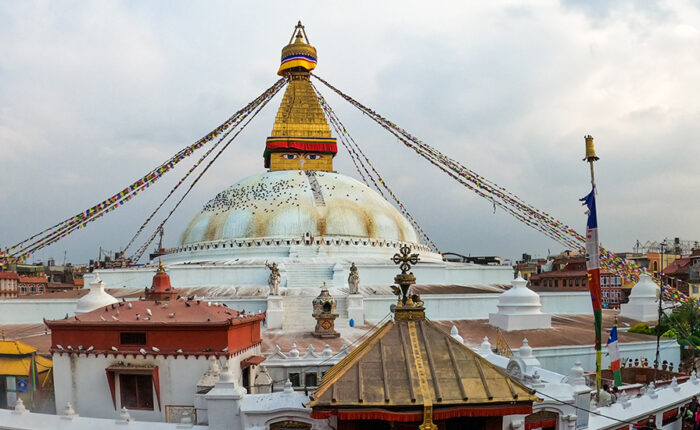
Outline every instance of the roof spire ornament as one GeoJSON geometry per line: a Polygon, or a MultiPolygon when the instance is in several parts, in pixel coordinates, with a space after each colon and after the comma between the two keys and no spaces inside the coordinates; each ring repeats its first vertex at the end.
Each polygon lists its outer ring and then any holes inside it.
{"type": "Polygon", "coordinates": [[[277,74],[288,78],[289,83],[279,108],[271,134],[267,137],[264,155],[264,166],[272,171],[287,170],[304,170],[333,171],[333,158],[337,152],[336,139],[332,137],[330,128],[316,94],[310,82],[310,72],[315,69],[317,62],[317,49],[310,44],[303,25],[299,22],[296,26],[288,44],[282,49],[281,64],[277,74]]]}
{"type": "Polygon", "coordinates": [[[299,21],[294,30],[287,46],[282,49],[281,64],[277,74],[283,76],[287,75],[291,70],[300,71],[304,70],[308,73],[316,67],[317,59],[317,53],[315,48],[310,44],[303,25],[299,21]]]}
{"type": "Polygon", "coordinates": [[[411,266],[417,264],[419,260],[419,254],[410,254],[411,249],[408,245],[404,245],[400,248],[400,252],[393,256],[392,261],[399,266],[401,273],[395,276],[394,281],[400,286],[400,290],[398,289],[394,290],[395,294],[399,296],[400,304],[405,306],[409,300],[408,292],[410,285],[415,283],[415,276],[411,273],[409,273],[411,266]]]}
{"type": "Polygon", "coordinates": [[[418,254],[410,254],[411,248],[405,245],[400,248],[400,252],[393,256],[392,261],[400,267],[402,273],[396,275],[394,280],[400,287],[392,286],[392,289],[399,299],[395,309],[395,316],[396,320],[425,320],[425,309],[422,301],[419,295],[415,294],[409,294],[410,285],[415,284],[416,278],[412,273],[409,273],[411,266],[417,264],[420,259],[418,254]]]}

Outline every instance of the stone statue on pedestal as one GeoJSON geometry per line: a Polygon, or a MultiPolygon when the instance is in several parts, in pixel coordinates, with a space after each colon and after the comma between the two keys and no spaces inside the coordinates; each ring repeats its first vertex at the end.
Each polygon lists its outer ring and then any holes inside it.
{"type": "Polygon", "coordinates": [[[351,265],[350,272],[348,279],[349,291],[350,294],[359,294],[359,286],[360,280],[358,268],[356,267],[354,261],[351,265]]]}
{"type": "Polygon", "coordinates": [[[269,295],[279,295],[279,289],[281,281],[281,276],[277,264],[273,262],[272,265],[266,263],[266,265],[270,270],[271,272],[268,279],[269,295]]]}

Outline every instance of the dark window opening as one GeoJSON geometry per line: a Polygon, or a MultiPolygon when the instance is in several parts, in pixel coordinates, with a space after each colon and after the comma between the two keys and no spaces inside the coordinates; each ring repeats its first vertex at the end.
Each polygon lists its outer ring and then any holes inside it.
{"type": "Polygon", "coordinates": [[[146,345],[146,333],[140,332],[121,332],[120,335],[120,343],[124,345],[146,345]]]}
{"type": "Polygon", "coordinates": [[[242,383],[244,388],[248,389],[250,385],[250,378],[251,370],[250,366],[243,368],[242,375],[242,383]]]}
{"type": "Polygon", "coordinates": [[[130,409],[139,409],[152,410],[154,405],[153,402],[152,375],[125,374],[119,374],[121,406],[130,409]]]}
{"type": "Polygon", "coordinates": [[[292,386],[297,387],[301,386],[300,385],[300,374],[298,373],[289,373],[289,379],[292,384],[292,386]]]}
{"type": "Polygon", "coordinates": [[[315,373],[306,373],[305,376],[305,386],[310,387],[314,387],[318,385],[318,375],[315,373]]]}

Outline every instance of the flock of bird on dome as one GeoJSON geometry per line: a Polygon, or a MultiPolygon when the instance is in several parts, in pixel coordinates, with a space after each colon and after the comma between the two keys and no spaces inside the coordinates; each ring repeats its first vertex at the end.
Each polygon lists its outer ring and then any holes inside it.
{"type": "MultiPolygon", "coordinates": [[[[209,161],[192,182],[189,187],[155,229],[151,236],[129,259],[135,263],[139,260],[185,197],[219,156],[245,127],[288,82],[288,77],[282,77],[255,99],[205,136],[180,151],[148,173],[105,200],[20,242],[0,253],[8,261],[25,261],[30,255],[56,242],[127,203],[170,171],[180,162],[205,145],[211,144],[207,150],[170,191],[164,199],[146,219],[123,250],[127,251],[172,195],[204,161],[209,161]],[[210,154],[225,141],[213,158],[209,159],[210,154]],[[238,128],[237,132],[229,137],[238,128]]],[[[520,221],[573,250],[584,252],[585,236],[547,213],[532,206],[513,193],[482,176],[413,136],[402,128],[341,91],[314,73],[310,75],[354,106],[423,158],[465,187],[491,203],[495,209],[499,207],[520,221]]],[[[384,197],[388,194],[402,213],[412,224],[424,242],[438,252],[440,251],[380,175],[316,87],[312,85],[321,106],[343,145],[347,150],[358,173],[365,184],[375,189],[384,197]]],[[[602,267],[628,281],[637,280],[642,268],[601,247],[600,254],[602,267]]],[[[663,285],[663,296],[666,301],[683,302],[693,299],[669,285],[663,285]]],[[[684,282],[658,273],[653,273],[654,281],[661,285],[669,281],[684,282]]]]}

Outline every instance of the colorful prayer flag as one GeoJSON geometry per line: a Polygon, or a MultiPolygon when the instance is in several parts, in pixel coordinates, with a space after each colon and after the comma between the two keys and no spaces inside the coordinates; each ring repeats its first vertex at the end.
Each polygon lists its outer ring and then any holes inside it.
{"type": "Polygon", "coordinates": [[[589,291],[590,291],[594,314],[595,327],[596,373],[596,387],[600,391],[602,381],[601,374],[602,350],[602,298],[600,278],[600,258],[598,237],[597,214],[595,200],[595,187],[589,194],[580,200],[587,206],[587,211],[588,217],[587,221],[586,244],[586,263],[589,291]]]}
{"type": "Polygon", "coordinates": [[[610,355],[611,364],[611,368],[613,372],[614,382],[615,386],[622,386],[621,369],[621,362],[619,352],[618,335],[617,328],[617,324],[616,322],[610,331],[607,347],[610,355]]]}

